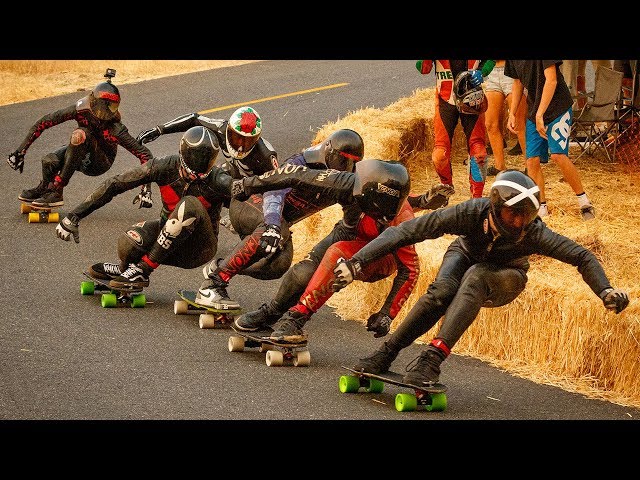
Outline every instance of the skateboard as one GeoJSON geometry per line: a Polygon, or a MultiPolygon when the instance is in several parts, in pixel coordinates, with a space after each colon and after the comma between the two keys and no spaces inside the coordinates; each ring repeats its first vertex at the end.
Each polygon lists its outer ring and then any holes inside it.
{"type": "Polygon", "coordinates": [[[306,340],[299,343],[280,342],[272,340],[268,337],[269,331],[246,332],[238,330],[232,325],[231,327],[236,334],[230,336],[228,342],[228,348],[230,352],[241,352],[246,348],[259,348],[260,353],[265,353],[265,359],[267,366],[281,366],[286,362],[300,367],[309,366],[311,358],[309,350],[306,348],[307,344],[306,340]]]}
{"type": "Polygon", "coordinates": [[[193,314],[199,314],[199,325],[201,329],[223,327],[228,328],[232,323],[234,319],[233,315],[238,315],[242,313],[242,309],[223,310],[195,303],[196,291],[181,290],[177,292],[181,300],[174,301],[174,312],[176,315],[193,314]]]}
{"type": "Polygon", "coordinates": [[[52,211],[60,207],[36,207],[30,202],[21,201],[20,210],[22,214],[28,214],[28,223],[59,223],[59,212],[52,211]]]}
{"type": "Polygon", "coordinates": [[[339,388],[342,393],[356,393],[361,388],[370,393],[379,393],[383,391],[385,383],[414,390],[414,394],[398,393],[395,398],[395,407],[397,411],[415,411],[419,406],[428,411],[444,411],[447,406],[446,386],[440,383],[436,383],[430,386],[423,385],[421,386],[414,385],[403,382],[403,375],[390,371],[380,375],[372,374],[364,372],[360,372],[345,366],[341,367],[349,371],[353,374],[340,376],[339,383],[339,388]]]}
{"type": "Polygon", "coordinates": [[[147,302],[144,294],[142,294],[142,288],[114,288],[109,285],[109,281],[93,278],[86,272],[82,273],[91,280],[89,281],[82,281],[80,288],[81,295],[92,295],[96,292],[102,292],[101,299],[101,304],[103,308],[125,307],[142,308],[147,304],[153,303],[147,302]]]}

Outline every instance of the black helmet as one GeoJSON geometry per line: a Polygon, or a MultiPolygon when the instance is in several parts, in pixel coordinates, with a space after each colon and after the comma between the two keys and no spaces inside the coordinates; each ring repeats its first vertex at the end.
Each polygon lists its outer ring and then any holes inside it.
{"type": "Polygon", "coordinates": [[[261,117],[256,110],[249,106],[245,106],[239,108],[233,112],[228,121],[226,129],[226,143],[229,154],[235,159],[243,159],[251,152],[259,140],[261,135],[262,127],[261,117]]]}
{"type": "Polygon", "coordinates": [[[472,87],[470,82],[471,72],[467,70],[460,73],[456,78],[454,84],[455,103],[457,108],[460,113],[471,114],[481,114],[487,110],[488,104],[484,91],[481,85],[476,87],[472,87]]]}
{"type": "Polygon", "coordinates": [[[216,136],[212,134],[210,130],[202,126],[196,126],[187,130],[182,136],[179,149],[181,166],[185,171],[189,180],[204,179],[211,172],[220,149],[218,141],[216,136]]]}
{"type": "Polygon", "coordinates": [[[353,172],[355,163],[363,159],[364,151],[364,143],[362,138],[356,131],[349,129],[341,129],[334,132],[321,143],[303,151],[303,155],[307,164],[312,167],[315,164],[320,165],[324,168],[353,172]]]}
{"type": "Polygon", "coordinates": [[[117,116],[119,104],[121,99],[119,91],[117,87],[108,81],[105,81],[98,84],[92,91],[89,96],[89,101],[91,112],[98,118],[102,120],[112,120],[117,116]]]}
{"type": "Polygon", "coordinates": [[[375,159],[368,159],[357,162],[355,168],[356,179],[353,189],[353,194],[363,212],[381,222],[387,224],[393,220],[398,213],[410,190],[410,181],[409,174],[405,166],[396,161],[386,161],[375,159]]]}
{"type": "Polygon", "coordinates": [[[495,225],[500,235],[511,238],[519,239],[528,226],[536,218],[540,204],[540,191],[534,180],[519,170],[509,169],[501,172],[496,176],[490,191],[491,211],[495,225]],[[521,224],[511,225],[505,222],[506,218],[501,211],[508,207],[513,214],[522,216],[521,224]]]}

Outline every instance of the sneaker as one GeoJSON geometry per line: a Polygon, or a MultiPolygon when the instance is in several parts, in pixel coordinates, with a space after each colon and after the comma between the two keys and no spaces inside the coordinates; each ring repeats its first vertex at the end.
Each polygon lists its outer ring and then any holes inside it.
{"type": "Polygon", "coordinates": [[[89,272],[90,276],[97,279],[106,280],[110,280],[120,276],[122,272],[121,272],[119,263],[113,263],[106,262],[102,263],[97,263],[93,265],[89,268],[89,272]]]}
{"type": "Polygon", "coordinates": [[[360,359],[353,369],[357,371],[361,371],[374,374],[381,374],[387,372],[397,356],[399,352],[389,347],[387,342],[384,342],[380,348],[371,356],[360,359]]]}
{"type": "Polygon", "coordinates": [[[126,270],[116,277],[110,280],[109,285],[114,288],[125,288],[140,289],[149,285],[149,275],[153,270],[145,261],[141,261],[136,264],[131,263],[126,270]]]}
{"type": "Polygon", "coordinates": [[[42,180],[39,185],[33,188],[23,190],[19,196],[19,200],[27,202],[32,202],[40,198],[46,192],[47,188],[46,188],[48,183],[42,180]]]}
{"type": "Polygon", "coordinates": [[[543,218],[549,215],[548,211],[548,207],[546,203],[541,203],[538,212],[538,216],[541,218],[543,218]]]}
{"type": "Polygon", "coordinates": [[[586,221],[590,220],[595,219],[595,210],[593,206],[592,205],[589,205],[581,207],[581,215],[583,220],[586,221]]]}
{"type": "Polygon", "coordinates": [[[488,168],[487,169],[487,176],[495,176],[502,171],[498,169],[494,166],[492,165],[488,168]]]}
{"type": "Polygon", "coordinates": [[[275,341],[295,343],[305,341],[307,337],[302,328],[311,316],[295,310],[288,310],[273,326],[273,331],[270,335],[270,339],[275,341]]]}
{"type": "Polygon", "coordinates": [[[263,303],[256,311],[246,313],[241,315],[234,320],[234,326],[241,331],[256,331],[272,327],[273,324],[281,317],[282,313],[270,308],[270,304],[263,303]]]}
{"type": "Polygon", "coordinates": [[[231,310],[240,309],[240,304],[237,302],[230,299],[226,289],[228,283],[224,281],[216,274],[211,278],[207,278],[202,284],[195,298],[195,303],[216,309],[227,310],[231,310]]]}
{"type": "Polygon", "coordinates": [[[511,149],[507,151],[507,154],[513,156],[520,155],[523,153],[520,145],[518,141],[511,149]]]}
{"type": "Polygon", "coordinates": [[[445,357],[437,348],[429,346],[407,366],[407,372],[403,378],[403,382],[413,385],[420,386],[424,384],[433,384],[438,382],[440,373],[440,365],[445,357]]]}
{"type": "Polygon", "coordinates": [[[63,189],[59,187],[55,187],[51,182],[45,191],[42,196],[32,201],[32,205],[38,207],[55,207],[64,205],[63,196],[63,189]]]}

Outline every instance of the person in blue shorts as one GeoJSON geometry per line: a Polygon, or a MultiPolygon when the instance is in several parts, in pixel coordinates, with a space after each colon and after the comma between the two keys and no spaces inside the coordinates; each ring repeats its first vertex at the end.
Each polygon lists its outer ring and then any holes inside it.
{"type": "Polygon", "coordinates": [[[512,90],[512,102],[507,125],[510,131],[516,132],[516,119],[514,114],[523,96],[523,90],[527,88],[526,150],[525,154],[527,173],[536,183],[540,190],[540,205],[539,212],[540,218],[548,215],[544,184],[544,178],[541,164],[547,164],[550,158],[558,165],[565,179],[575,193],[583,220],[595,219],[595,210],[583,187],[578,170],[568,157],[569,145],[569,136],[571,128],[573,113],[572,107],[573,101],[570,91],[560,70],[561,60],[506,60],[504,74],[514,79],[512,90]]]}

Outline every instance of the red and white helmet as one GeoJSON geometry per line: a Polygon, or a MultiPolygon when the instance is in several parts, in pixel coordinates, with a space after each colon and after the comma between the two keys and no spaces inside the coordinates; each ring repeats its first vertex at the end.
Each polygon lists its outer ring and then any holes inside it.
{"type": "Polygon", "coordinates": [[[229,120],[226,129],[226,139],[227,149],[230,156],[236,159],[243,159],[250,153],[257,143],[260,137],[262,129],[262,124],[261,117],[253,107],[243,106],[234,111],[229,120]]]}

